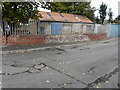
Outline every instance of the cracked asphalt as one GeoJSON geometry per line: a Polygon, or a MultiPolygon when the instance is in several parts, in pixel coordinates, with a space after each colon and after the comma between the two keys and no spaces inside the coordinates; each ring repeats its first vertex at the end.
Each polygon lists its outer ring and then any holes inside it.
{"type": "Polygon", "coordinates": [[[42,50],[26,52],[16,53],[10,53],[2,55],[2,73],[0,73],[1,76],[2,74],[2,87],[5,88],[89,88],[118,88],[118,40],[116,39],[109,42],[103,42],[99,41],[99,42],[86,45],[82,46],[76,46],[69,48],[54,48],[42,50]]]}

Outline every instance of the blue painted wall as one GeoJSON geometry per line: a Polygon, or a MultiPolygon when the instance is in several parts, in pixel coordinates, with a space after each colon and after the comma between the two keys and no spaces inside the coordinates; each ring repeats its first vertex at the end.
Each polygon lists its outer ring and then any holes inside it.
{"type": "Polygon", "coordinates": [[[120,35],[120,24],[111,24],[110,30],[111,28],[110,33],[110,38],[113,37],[118,37],[116,36],[120,35]]]}
{"type": "Polygon", "coordinates": [[[63,24],[61,23],[52,23],[51,26],[51,34],[62,34],[62,32],[63,24]]]}

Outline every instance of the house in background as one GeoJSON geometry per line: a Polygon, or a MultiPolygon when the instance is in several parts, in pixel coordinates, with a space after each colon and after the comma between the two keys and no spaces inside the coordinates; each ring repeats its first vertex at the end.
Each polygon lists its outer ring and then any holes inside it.
{"type": "MultiPolygon", "coordinates": [[[[8,45],[22,45],[29,44],[46,43],[57,43],[74,42],[82,41],[97,40],[101,40],[106,38],[106,33],[104,33],[94,34],[94,23],[85,16],[72,14],[58,13],[53,12],[49,12],[39,11],[38,15],[39,14],[41,14],[42,18],[36,19],[31,19],[27,22],[21,22],[19,21],[14,25],[12,23],[11,27],[12,25],[11,29],[10,34],[7,40],[9,41],[8,45]],[[12,27],[14,26],[14,28],[12,27]]],[[[6,32],[5,34],[3,33],[4,38],[6,36],[6,32]]],[[[99,29],[95,31],[98,33],[99,29]]],[[[5,38],[3,41],[7,42],[5,38]]]]}
{"type": "Polygon", "coordinates": [[[43,15],[42,16],[42,18],[39,18],[39,23],[37,24],[37,28],[36,32],[39,34],[69,34],[73,33],[71,34],[80,33],[93,33],[93,26],[94,26],[93,22],[86,17],[86,16],[71,14],[60,13],[50,12],[39,11],[39,14],[43,15]]]}
{"type": "Polygon", "coordinates": [[[74,34],[79,33],[77,34],[86,33],[93,33],[93,26],[94,26],[93,22],[89,20],[86,16],[71,14],[59,13],[51,12],[39,11],[38,14],[41,14],[42,18],[40,18],[36,20],[31,19],[27,22],[17,22],[15,25],[15,26],[13,30],[13,25],[11,26],[11,30],[10,34],[13,35],[42,35],[40,34],[44,35],[53,34],[51,35],[66,34],[74,34]]]}

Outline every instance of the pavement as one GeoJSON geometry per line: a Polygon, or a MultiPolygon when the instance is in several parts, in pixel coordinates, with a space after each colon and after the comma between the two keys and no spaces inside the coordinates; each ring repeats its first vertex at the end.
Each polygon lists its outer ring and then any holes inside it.
{"type": "Polygon", "coordinates": [[[60,45],[56,46],[47,48],[41,49],[36,50],[36,47],[34,48],[22,49],[23,50],[19,53],[14,53],[19,49],[15,50],[12,50],[15,52],[7,53],[3,53],[2,56],[2,73],[0,73],[2,76],[2,87],[5,88],[64,88],[82,88],[86,89],[95,88],[118,88],[118,39],[116,38],[115,38],[107,40],[90,42],[84,42],[84,44],[80,43],[70,44],[66,46],[62,45],[60,45]],[[23,51],[27,49],[29,51],[23,51]],[[32,50],[30,52],[28,49],[32,50]]]}

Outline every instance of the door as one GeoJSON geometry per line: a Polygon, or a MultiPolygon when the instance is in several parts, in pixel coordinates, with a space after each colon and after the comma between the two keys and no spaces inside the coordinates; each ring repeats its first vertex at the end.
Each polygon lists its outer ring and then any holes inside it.
{"type": "Polygon", "coordinates": [[[61,23],[52,23],[51,26],[51,34],[62,34],[62,28],[63,24],[61,23]]]}

